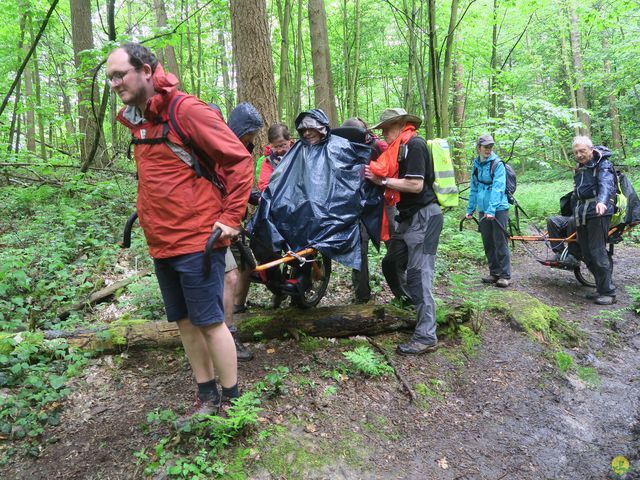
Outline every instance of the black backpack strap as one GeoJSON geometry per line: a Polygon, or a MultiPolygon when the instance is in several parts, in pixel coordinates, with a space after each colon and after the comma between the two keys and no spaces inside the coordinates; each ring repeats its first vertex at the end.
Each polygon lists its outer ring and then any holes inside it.
{"type": "Polygon", "coordinates": [[[176,95],[170,102],[168,110],[168,125],[178,136],[184,145],[189,151],[192,161],[190,166],[194,169],[197,177],[202,177],[208,180],[222,192],[223,196],[226,195],[226,191],[222,183],[212,168],[214,164],[207,157],[191,140],[187,133],[182,127],[177,115],[179,107],[183,100],[188,97],[185,95],[176,95]]]}

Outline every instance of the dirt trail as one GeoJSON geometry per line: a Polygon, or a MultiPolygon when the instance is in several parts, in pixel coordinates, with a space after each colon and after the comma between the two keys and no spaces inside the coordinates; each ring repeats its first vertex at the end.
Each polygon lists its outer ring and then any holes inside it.
{"type": "MultiPolygon", "coordinates": [[[[545,347],[517,331],[499,316],[486,319],[477,356],[465,359],[459,346],[446,342],[433,355],[417,358],[393,357],[400,372],[414,388],[421,383],[427,392],[412,406],[395,379],[369,380],[356,376],[337,382],[325,375],[345,359],[341,352],[354,347],[336,342],[322,342],[315,348],[303,349],[295,340],[255,345],[256,360],[239,366],[241,379],[247,385],[262,379],[268,368],[280,365],[290,368],[289,395],[263,403],[266,424],[285,427],[260,450],[260,458],[248,465],[247,477],[255,479],[538,479],[640,479],[640,382],[640,329],[637,316],[628,310],[630,297],[619,287],[619,304],[601,309],[582,298],[588,289],[580,286],[569,272],[549,270],[519,250],[514,257],[514,289],[525,291],[550,305],[563,307],[562,318],[577,321],[589,338],[583,347],[570,351],[579,366],[596,368],[601,386],[589,386],[574,373],[562,377],[545,347]],[[626,456],[633,468],[623,477],[614,476],[609,465],[616,455],[626,456]],[[327,387],[336,387],[335,395],[326,395],[327,387]]],[[[149,351],[98,359],[75,384],[76,390],[65,405],[60,426],[48,429],[40,458],[18,458],[0,470],[2,479],[117,479],[142,478],[131,453],[155,442],[162,431],[145,434],[141,428],[148,411],[187,405],[193,386],[182,353],[149,351]]],[[[637,248],[618,248],[614,277],[618,285],[638,285],[637,248]]],[[[380,343],[390,344],[406,338],[406,333],[377,338],[380,343]]]]}

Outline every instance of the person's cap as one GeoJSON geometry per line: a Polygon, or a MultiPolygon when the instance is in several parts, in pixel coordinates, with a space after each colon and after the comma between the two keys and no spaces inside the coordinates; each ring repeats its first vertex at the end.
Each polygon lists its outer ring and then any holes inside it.
{"type": "Polygon", "coordinates": [[[480,146],[494,145],[495,143],[494,139],[493,138],[490,134],[485,134],[481,136],[480,136],[477,141],[477,145],[480,146]]]}
{"type": "Polygon", "coordinates": [[[371,127],[373,129],[379,129],[384,125],[398,121],[402,121],[406,123],[410,123],[414,125],[418,128],[422,124],[422,119],[414,115],[409,114],[402,108],[390,108],[383,111],[377,124],[371,127]]]}

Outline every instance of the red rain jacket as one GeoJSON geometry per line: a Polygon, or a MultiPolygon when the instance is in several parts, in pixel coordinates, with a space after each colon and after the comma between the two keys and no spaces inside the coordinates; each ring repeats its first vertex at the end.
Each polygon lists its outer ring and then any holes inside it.
{"type": "MultiPolygon", "coordinates": [[[[225,123],[220,114],[195,97],[189,95],[181,103],[176,116],[193,143],[214,163],[213,168],[224,186],[227,194],[224,198],[221,191],[205,178],[197,177],[195,171],[180,159],[166,143],[135,145],[134,153],[138,175],[137,211],[140,223],[144,231],[150,254],[153,258],[166,258],[203,251],[216,221],[231,227],[238,227],[244,215],[253,180],[253,161],[246,149],[225,123]]],[[[171,74],[165,74],[159,64],[152,76],[156,93],[148,102],[142,123],[133,124],[130,114],[135,107],[125,107],[118,113],[118,120],[127,127],[135,138],[151,138],[162,137],[163,123],[167,121],[169,104],[174,96],[182,93],[177,90],[178,79],[171,74]]],[[[188,150],[175,132],[170,130],[168,140],[183,149],[188,150]]],[[[217,243],[217,247],[228,245],[227,241],[217,243]]]]}

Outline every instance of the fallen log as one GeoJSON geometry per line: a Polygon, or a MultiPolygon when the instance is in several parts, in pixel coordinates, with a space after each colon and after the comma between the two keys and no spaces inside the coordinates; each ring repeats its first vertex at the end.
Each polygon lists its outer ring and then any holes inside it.
{"type": "Polygon", "coordinates": [[[140,270],[137,274],[114,283],[102,289],[91,294],[84,300],[71,305],[58,313],[58,317],[62,320],[66,319],[73,311],[77,311],[101,302],[104,301],[115,294],[120,289],[139,279],[152,273],[151,269],[140,270]]]}
{"type": "MultiPolygon", "coordinates": [[[[347,305],[349,306],[325,307],[307,310],[293,308],[236,315],[236,321],[241,340],[246,342],[263,339],[280,338],[288,335],[297,336],[302,334],[315,337],[347,337],[359,335],[370,336],[392,331],[411,329],[415,326],[415,313],[393,307],[389,305],[347,305]]],[[[164,321],[120,320],[102,329],[66,331],[45,331],[45,338],[65,338],[71,345],[87,349],[108,351],[156,347],[173,347],[181,344],[179,333],[176,324],[164,321]]]]}

